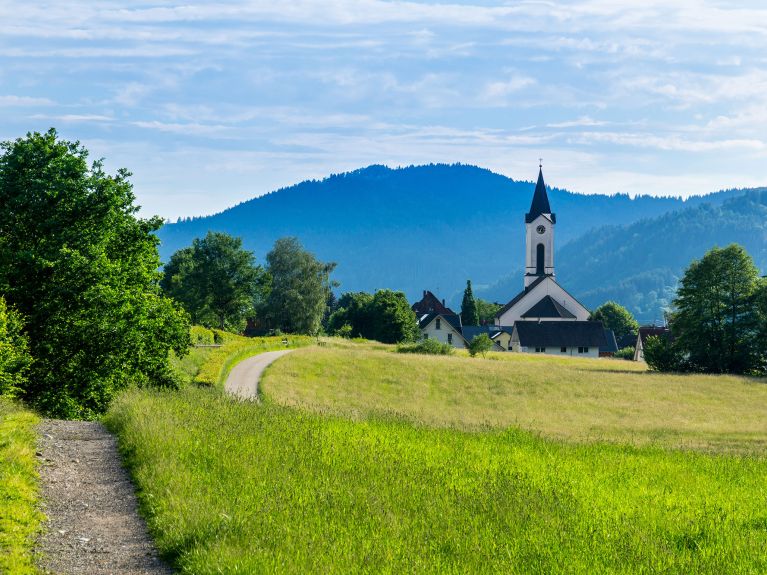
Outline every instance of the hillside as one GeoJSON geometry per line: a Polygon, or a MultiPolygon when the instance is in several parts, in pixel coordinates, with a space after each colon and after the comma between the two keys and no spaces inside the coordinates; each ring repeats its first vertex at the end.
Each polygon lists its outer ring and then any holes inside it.
{"type": "MultiPolygon", "coordinates": [[[[402,290],[413,300],[426,287],[453,301],[458,300],[467,278],[480,290],[510,276],[519,278],[499,292],[485,296],[505,300],[518,291],[524,248],[523,214],[528,210],[534,183],[516,181],[477,167],[461,165],[432,165],[395,169],[377,165],[318,181],[307,181],[243,203],[212,216],[186,220],[164,226],[159,232],[163,262],[175,251],[212,229],[243,237],[245,247],[254,251],[260,262],[276,238],[294,234],[319,257],[339,264],[334,276],[341,282],[341,291],[389,288],[402,290]]],[[[738,194],[735,190],[683,201],[677,198],[582,195],[553,187],[548,195],[558,216],[557,243],[560,247],[609,221],[615,225],[625,225],[687,207],[699,207],[703,201],[718,204],[738,194]]],[[[582,290],[593,289],[586,274],[582,279],[572,272],[570,278],[582,290]]],[[[565,266],[566,251],[558,252],[557,266],[565,266]]]]}

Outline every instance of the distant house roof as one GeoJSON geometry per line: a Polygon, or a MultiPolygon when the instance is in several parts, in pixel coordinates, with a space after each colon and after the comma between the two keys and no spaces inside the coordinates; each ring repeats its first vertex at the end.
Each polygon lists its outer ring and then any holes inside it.
{"type": "Polygon", "coordinates": [[[430,290],[424,290],[422,299],[411,306],[416,315],[420,315],[432,313],[458,315],[454,311],[444,305],[444,300],[440,301],[430,290]]]}
{"type": "Polygon", "coordinates": [[[553,299],[550,295],[547,295],[521,316],[523,318],[551,318],[574,319],[577,317],[553,299]]]}
{"type": "Polygon", "coordinates": [[[489,338],[493,338],[503,331],[503,328],[492,325],[485,325],[481,326],[463,326],[463,335],[466,340],[470,342],[475,337],[482,334],[487,334],[489,338]]]}
{"type": "Polygon", "coordinates": [[[452,313],[448,314],[436,313],[430,313],[428,314],[424,314],[418,317],[419,324],[419,328],[423,329],[429,325],[434,320],[439,317],[443,319],[460,334],[462,334],[462,327],[460,317],[459,315],[452,313]]]}
{"type": "Polygon", "coordinates": [[[635,347],[637,339],[637,334],[633,333],[629,333],[617,339],[617,343],[618,349],[623,349],[627,347],[635,347]]]}
{"type": "Polygon", "coordinates": [[[541,215],[550,215],[550,219],[552,223],[556,223],[556,216],[551,211],[541,167],[539,174],[531,205],[530,210],[525,217],[525,222],[530,223],[532,222],[541,215]]]}
{"type": "Polygon", "coordinates": [[[617,352],[619,348],[613,331],[609,329],[605,328],[604,330],[605,336],[605,346],[600,346],[599,351],[601,353],[613,353],[617,352]]]}
{"type": "Polygon", "coordinates": [[[595,347],[600,348],[607,345],[604,326],[598,321],[568,321],[564,322],[554,321],[517,321],[514,326],[514,330],[522,347],[595,347]]]}
{"type": "Polygon", "coordinates": [[[645,346],[647,338],[651,336],[656,336],[663,337],[667,336],[672,337],[670,329],[668,327],[660,326],[644,326],[639,328],[639,332],[638,336],[643,348],[645,346]]]}

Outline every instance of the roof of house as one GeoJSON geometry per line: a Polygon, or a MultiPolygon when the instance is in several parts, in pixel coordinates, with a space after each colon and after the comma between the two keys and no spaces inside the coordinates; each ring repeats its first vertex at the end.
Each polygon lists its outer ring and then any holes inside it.
{"type": "Polygon", "coordinates": [[[460,316],[457,314],[427,313],[429,314],[424,314],[418,317],[419,324],[419,328],[423,329],[429,325],[434,320],[439,317],[443,319],[460,334],[462,334],[462,328],[460,316]]]}
{"type": "Polygon", "coordinates": [[[609,329],[605,328],[604,330],[605,336],[605,345],[599,348],[600,353],[614,353],[618,351],[618,345],[613,331],[609,329]]]}
{"type": "Polygon", "coordinates": [[[637,333],[629,333],[617,339],[617,343],[618,349],[623,349],[627,347],[635,347],[637,340],[637,333]]]}
{"type": "Polygon", "coordinates": [[[517,321],[514,326],[514,330],[522,347],[601,347],[606,345],[605,329],[600,321],[517,321]]]}
{"type": "Polygon", "coordinates": [[[657,336],[661,337],[666,336],[673,337],[669,328],[662,326],[643,326],[639,328],[639,332],[638,336],[641,341],[642,348],[646,343],[647,338],[651,336],[657,336]]]}
{"type": "Polygon", "coordinates": [[[532,223],[536,218],[543,214],[547,214],[551,216],[552,223],[556,223],[556,216],[551,211],[546,189],[542,173],[542,166],[539,171],[538,179],[531,204],[530,210],[525,217],[525,223],[532,223]]]}
{"type": "Polygon", "coordinates": [[[443,304],[444,300],[440,301],[430,290],[424,290],[422,299],[412,305],[411,309],[418,315],[433,313],[457,315],[458,314],[443,304]]]}
{"type": "Polygon", "coordinates": [[[551,318],[574,319],[577,317],[560,304],[553,299],[550,295],[547,295],[521,316],[523,318],[551,318]]]}

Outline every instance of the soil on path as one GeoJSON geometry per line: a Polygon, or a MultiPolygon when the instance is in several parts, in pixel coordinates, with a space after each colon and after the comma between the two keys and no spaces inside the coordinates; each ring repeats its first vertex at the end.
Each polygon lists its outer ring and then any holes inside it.
{"type": "Polygon", "coordinates": [[[231,371],[226,381],[225,386],[225,391],[241,399],[245,399],[258,400],[258,384],[264,370],[276,359],[294,350],[281,350],[262,353],[244,360],[236,365],[231,371]]]}
{"type": "Polygon", "coordinates": [[[48,518],[47,531],[39,541],[39,566],[45,573],[103,575],[164,575],[173,573],[158,557],[143,520],[139,518],[135,493],[126,470],[122,467],[115,440],[99,422],[45,420],[39,427],[41,438],[39,442],[40,472],[44,511],[48,518]]]}

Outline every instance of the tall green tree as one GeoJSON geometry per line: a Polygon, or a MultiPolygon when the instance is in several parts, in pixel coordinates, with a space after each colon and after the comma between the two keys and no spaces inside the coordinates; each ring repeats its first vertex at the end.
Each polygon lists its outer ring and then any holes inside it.
{"type": "Polygon", "coordinates": [[[373,330],[372,339],[385,343],[397,343],[415,341],[420,335],[416,316],[403,292],[385,289],[376,291],[372,299],[370,315],[372,319],[373,330]]]}
{"type": "Polygon", "coordinates": [[[467,284],[463,296],[461,308],[461,320],[463,325],[470,326],[474,326],[479,325],[479,316],[476,301],[473,294],[470,280],[467,280],[467,284]]]}
{"type": "Polygon", "coordinates": [[[476,307],[480,325],[484,325],[493,323],[496,315],[503,306],[502,304],[490,302],[476,297],[476,307]]]}
{"type": "Polygon", "coordinates": [[[142,219],[135,216],[138,209],[126,169],[113,176],[106,174],[100,161],[87,165],[88,152],[79,143],[61,140],[53,129],[44,134],[36,133],[0,145],[0,291],[23,316],[33,361],[29,378],[21,392],[22,397],[50,415],[73,418],[92,418],[103,412],[116,392],[130,384],[173,385],[175,380],[167,362],[171,348],[183,356],[189,345],[189,316],[161,292],[156,232],[164,222],[159,218],[142,219]]]}
{"type": "Polygon", "coordinates": [[[342,331],[347,331],[343,326],[349,326],[351,336],[373,339],[374,319],[372,312],[373,295],[365,292],[348,292],[341,295],[337,303],[337,308],[331,315],[328,321],[328,331],[333,334],[342,331]]]}
{"type": "Polygon", "coordinates": [[[195,238],[191,247],[181,249],[172,255],[164,270],[164,274],[161,284],[166,293],[184,306],[195,323],[215,325],[221,329],[239,329],[246,317],[253,312],[254,300],[264,282],[263,278],[264,272],[260,266],[256,266],[253,253],[242,248],[242,240],[223,233],[209,231],[205,238],[195,238]]]}
{"type": "Polygon", "coordinates": [[[29,350],[28,338],[22,333],[23,325],[22,317],[13,309],[8,307],[4,298],[0,296],[0,396],[15,397],[24,388],[32,360],[29,350]]]}
{"type": "Polygon", "coordinates": [[[594,321],[601,321],[604,327],[613,331],[617,340],[629,334],[636,334],[639,328],[639,324],[629,310],[614,301],[609,301],[599,306],[591,315],[590,319],[594,321]]]}
{"type": "Polygon", "coordinates": [[[276,240],[273,248],[267,255],[267,270],[270,280],[270,290],[261,309],[268,323],[272,328],[291,333],[315,334],[319,331],[328,300],[328,293],[334,285],[329,276],[337,264],[320,262],[314,255],[303,248],[296,237],[288,237],[276,240]]]}
{"type": "Polygon", "coordinates": [[[676,339],[675,344],[682,354],[686,355],[691,368],[700,371],[720,373],[745,373],[753,371],[759,367],[758,337],[760,324],[758,307],[753,304],[760,287],[759,274],[751,258],[741,246],[733,244],[725,248],[714,248],[699,260],[693,261],[681,280],[677,298],[674,302],[675,310],[671,327],[676,339]]]}

